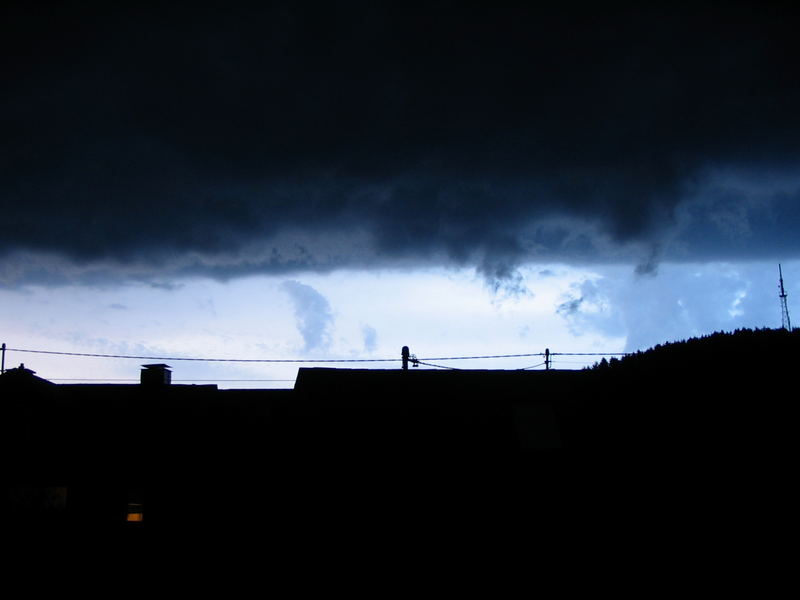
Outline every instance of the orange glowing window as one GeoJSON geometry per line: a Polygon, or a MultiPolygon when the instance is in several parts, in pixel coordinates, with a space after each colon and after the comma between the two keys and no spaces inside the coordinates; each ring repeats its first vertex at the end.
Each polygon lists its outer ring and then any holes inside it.
{"type": "Polygon", "coordinates": [[[143,505],[139,503],[129,503],[128,506],[127,518],[127,522],[134,522],[138,523],[143,521],[143,505]]]}

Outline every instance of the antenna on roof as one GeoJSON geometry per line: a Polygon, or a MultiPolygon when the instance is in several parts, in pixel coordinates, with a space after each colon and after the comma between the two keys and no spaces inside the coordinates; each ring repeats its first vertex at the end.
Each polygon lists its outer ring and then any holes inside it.
{"type": "Polygon", "coordinates": [[[779,263],[779,284],[780,292],[779,297],[781,301],[782,313],[782,328],[786,329],[791,332],[792,330],[788,309],[787,300],[787,295],[785,291],[782,275],[781,265],[779,263]]]}

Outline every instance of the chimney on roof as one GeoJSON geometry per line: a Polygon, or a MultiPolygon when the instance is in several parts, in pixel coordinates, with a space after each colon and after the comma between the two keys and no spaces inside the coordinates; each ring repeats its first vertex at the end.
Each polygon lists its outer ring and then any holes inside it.
{"type": "Polygon", "coordinates": [[[171,373],[170,366],[165,364],[146,364],[148,365],[143,365],[140,374],[140,384],[144,386],[166,386],[171,384],[171,373]]]}

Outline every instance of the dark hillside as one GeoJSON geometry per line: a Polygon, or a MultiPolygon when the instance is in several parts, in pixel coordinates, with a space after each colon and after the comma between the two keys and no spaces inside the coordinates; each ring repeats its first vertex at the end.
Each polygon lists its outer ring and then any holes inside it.
{"type": "MultiPolygon", "coordinates": [[[[716,332],[709,335],[671,343],[660,344],[644,352],[639,352],[625,356],[621,359],[612,359],[608,366],[617,371],[628,373],[667,368],[677,370],[717,369],[730,368],[734,366],[756,368],[767,368],[779,364],[786,366],[795,361],[800,347],[800,330],[790,332],[784,329],[740,329],[733,332],[716,332]]],[[[602,370],[605,365],[601,363],[595,365],[594,370],[602,370]]]]}
{"type": "Polygon", "coordinates": [[[595,431],[586,433],[585,443],[592,445],[635,445],[639,447],[693,447],[697,448],[765,446],[782,446],[790,443],[790,423],[794,418],[795,393],[791,378],[800,357],[800,331],[761,329],[722,332],[678,342],[659,345],[649,350],[595,365],[591,371],[596,378],[594,385],[597,396],[587,409],[585,417],[595,431]]]}

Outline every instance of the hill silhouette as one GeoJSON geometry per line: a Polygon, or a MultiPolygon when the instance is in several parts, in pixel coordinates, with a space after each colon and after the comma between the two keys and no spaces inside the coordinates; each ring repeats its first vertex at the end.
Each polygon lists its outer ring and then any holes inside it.
{"type": "Polygon", "coordinates": [[[667,368],[696,370],[701,369],[711,370],[731,367],[735,363],[742,363],[756,355],[772,364],[787,365],[793,361],[800,346],[800,330],[790,332],[784,329],[764,329],[738,329],[732,332],[717,332],[680,341],[659,344],[647,350],[629,354],[620,359],[613,358],[608,362],[602,361],[594,365],[593,370],[601,370],[607,366],[629,373],[644,369],[662,369],[667,368]]]}
{"type": "MultiPolygon", "coordinates": [[[[791,376],[800,356],[800,332],[781,329],[741,329],[731,332],[720,332],[676,342],[660,344],[646,351],[595,364],[590,370],[596,392],[582,416],[586,423],[606,428],[614,440],[611,444],[653,448],[686,447],[700,448],[758,446],[782,446],[789,443],[788,422],[794,415],[794,392],[791,376]]],[[[604,445],[593,435],[587,434],[581,444],[604,445]]]]}

